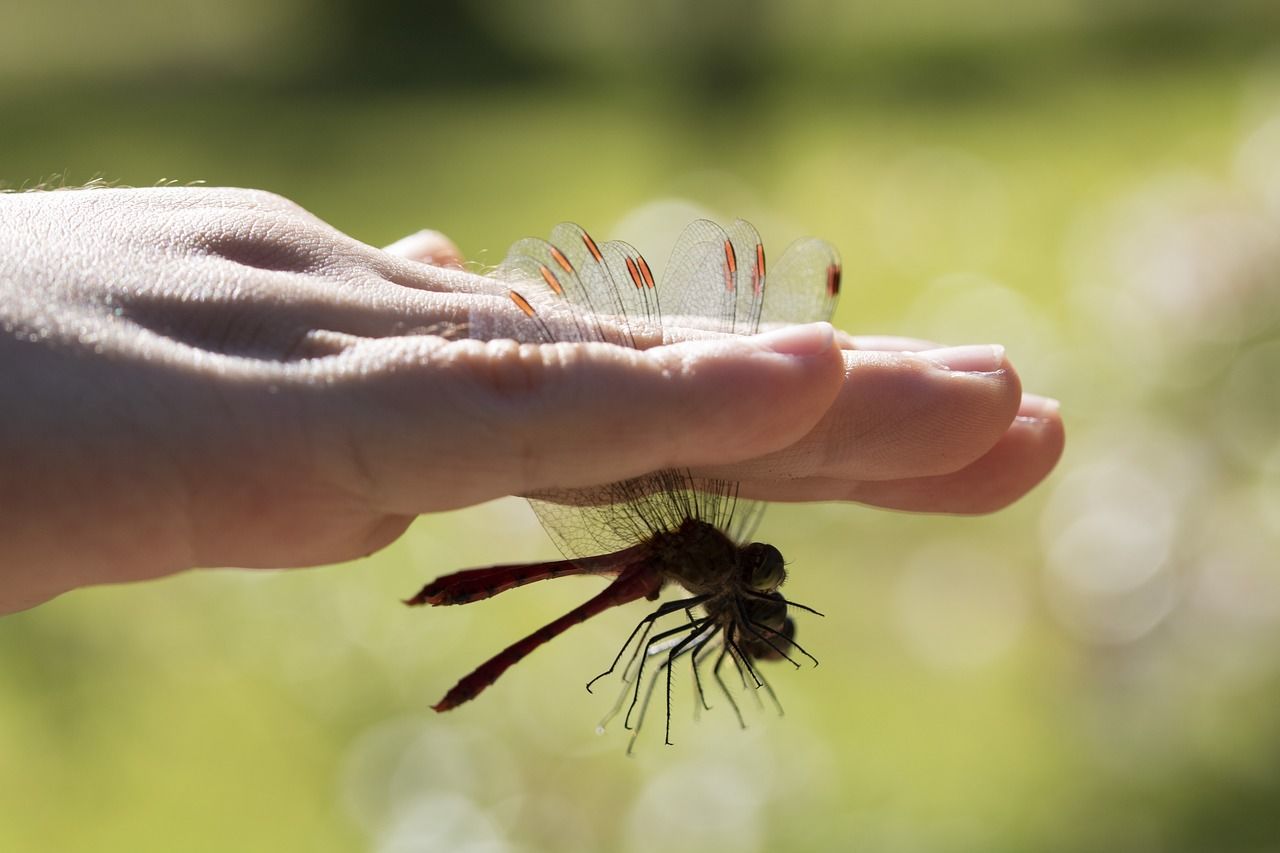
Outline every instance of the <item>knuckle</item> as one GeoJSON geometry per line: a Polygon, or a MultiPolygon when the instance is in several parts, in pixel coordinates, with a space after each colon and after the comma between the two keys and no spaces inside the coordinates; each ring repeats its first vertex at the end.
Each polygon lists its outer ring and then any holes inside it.
{"type": "Polygon", "coordinates": [[[527,408],[547,405],[546,395],[557,391],[556,377],[560,375],[565,364],[558,347],[521,344],[512,341],[497,340],[486,342],[479,357],[465,359],[464,363],[474,381],[498,406],[527,408]]]}
{"type": "Polygon", "coordinates": [[[326,262],[326,254],[314,224],[283,211],[271,210],[219,210],[197,212],[188,218],[180,232],[179,242],[188,250],[201,254],[219,257],[243,266],[272,271],[307,272],[316,270],[326,262]]]}

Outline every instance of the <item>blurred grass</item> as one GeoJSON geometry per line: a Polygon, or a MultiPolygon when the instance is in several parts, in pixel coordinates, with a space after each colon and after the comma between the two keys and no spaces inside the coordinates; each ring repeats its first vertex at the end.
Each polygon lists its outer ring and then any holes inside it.
{"type": "MultiPolygon", "coordinates": [[[[979,519],[912,517],[847,506],[774,507],[760,530],[790,561],[789,594],[829,614],[801,622],[800,640],[824,661],[818,670],[770,674],[789,713],[780,721],[745,704],[750,730],[740,734],[724,706],[690,726],[688,685],[676,702],[676,749],[663,749],[652,721],[634,761],[623,760],[624,732],[590,736],[613,697],[585,695],[579,685],[606,663],[638,613],[609,614],[515,668],[485,700],[438,718],[425,708],[476,661],[582,599],[592,584],[549,585],[459,611],[407,612],[396,600],[441,571],[553,553],[519,501],[421,519],[404,541],[362,564],[291,573],[200,572],[140,586],[84,590],[0,624],[0,850],[48,850],[653,849],[728,844],[758,850],[1266,850],[1274,840],[1277,667],[1270,655],[1246,676],[1225,677],[1215,657],[1276,639],[1275,623],[1203,652],[1195,623],[1177,619],[1128,644],[1082,641],[1054,608],[1044,513],[1053,483],[1006,512],[979,519]],[[966,554],[974,565],[954,600],[926,596],[966,554]],[[1010,632],[988,657],[972,642],[993,624],[1010,632]]],[[[58,176],[148,185],[163,179],[261,187],[289,196],[355,237],[380,245],[425,225],[451,233],[471,259],[494,264],[510,241],[569,217],[603,233],[655,198],[678,197],[758,222],[773,253],[801,232],[825,236],[842,250],[849,284],[837,321],[850,330],[1009,342],[1026,386],[1062,397],[1070,436],[1153,425],[1198,437],[1197,402],[1210,383],[1130,395],[1123,362],[1082,299],[1074,257],[1081,232],[1137,192],[1180,175],[1231,185],[1234,152],[1277,89],[1264,28],[1210,27],[1199,41],[1194,19],[1165,28],[1091,30],[942,36],[803,59],[779,48],[749,89],[688,91],[575,73],[599,57],[505,84],[403,86],[307,84],[288,70],[262,83],[208,72],[170,79],[146,69],[89,85],[67,68],[0,84],[0,179],[15,187],[58,176]]],[[[1071,446],[1063,471],[1089,465],[1099,442],[1071,446]]],[[[1190,590],[1195,547],[1184,542],[1176,582],[1190,590]]],[[[1241,486],[1220,475],[1211,500],[1225,505],[1241,486]]],[[[649,254],[663,255],[652,235],[624,233],[649,254]]]]}

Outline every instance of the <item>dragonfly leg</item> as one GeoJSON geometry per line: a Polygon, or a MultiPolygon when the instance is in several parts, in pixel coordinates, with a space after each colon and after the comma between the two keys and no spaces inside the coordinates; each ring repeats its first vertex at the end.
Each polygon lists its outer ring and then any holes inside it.
{"type": "Polygon", "coordinates": [[[700,628],[700,622],[690,624],[683,624],[659,633],[650,639],[645,646],[646,652],[641,658],[639,667],[636,672],[634,694],[623,723],[625,729],[631,729],[631,718],[640,695],[644,665],[649,655],[650,649],[670,637],[693,630],[695,631],[700,628]]]}
{"type": "MultiPolygon", "coordinates": [[[[666,722],[665,744],[670,746],[670,728],[671,671],[675,661],[680,657],[699,648],[695,643],[697,638],[715,627],[713,623],[700,619],[700,623],[688,624],[664,633],[669,634],[694,629],[692,633],[680,640],[669,651],[666,658],[650,676],[631,737],[628,742],[627,755],[633,754],[633,748],[643,724],[658,679],[665,670],[667,687],[666,722]]],[[[654,638],[650,645],[661,640],[660,636],[654,638]]],[[[639,695],[639,680],[637,680],[637,699],[639,695]]]]}
{"type": "Polygon", "coordinates": [[[705,621],[693,633],[686,637],[669,652],[665,663],[666,673],[666,714],[664,743],[669,746],[673,744],[670,740],[671,716],[672,676],[675,661],[684,654],[696,651],[699,646],[694,644],[702,637],[708,636],[708,631],[714,632],[718,627],[715,622],[705,621]]]}
{"type": "Polygon", "coordinates": [[[665,603],[639,621],[618,652],[608,669],[596,676],[587,683],[586,688],[588,692],[592,692],[592,685],[597,681],[612,673],[616,668],[626,650],[644,626],[651,626],[656,620],[677,610],[686,609],[702,602],[707,596],[697,596],[665,603]]]}
{"type": "Polygon", "coordinates": [[[740,709],[736,701],[728,689],[720,673],[720,670],[725,658],[729,655],[729,647],[725,644],[721,649],[712,670],[713,676],[721,691],[731,706],[733,710],[741,728],[746,729],[745,722],[740,709]]]}
{"type": "MultiPolygon", "coordinates": [[[[785,602],[788,607],[793,607],[824,618],[825,614],[809,606],[797,602],[791,599],[785,599],[785,602]]],[[[771,602],[775,600],[771,595],[748,589],[744,591],[749,596],[771,602]]]]}
{"type": "MultiPolygon", "coordinates": [[[[709,644],[719,629],[710,634],[698,647],[692,657],[691,668],[695,691],[699,701],[694,707],[696,720],[700,709],[705,710],[711,710],[711,706],[707,702],[700,675],[700,666],[706,656],[702,654],[710,649],[709,644]]],[[[693,620],[692,612],[686,611],[691,623],[693,620]]]]}
{"type": "Polygon", "coordinates": [[[768,681],[763,672],[759,672],[761,685],[769,696],[778,713],[779,716],[784,716],[784,710],[775,692],[768,681]]]}

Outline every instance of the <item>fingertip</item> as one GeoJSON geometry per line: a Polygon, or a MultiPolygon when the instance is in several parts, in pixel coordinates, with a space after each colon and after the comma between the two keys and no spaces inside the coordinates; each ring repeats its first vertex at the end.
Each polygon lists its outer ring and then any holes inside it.
{"type": "Polygon", "coordinates": [[[1006,434],[986,455],[931,489],[925,488],[920,491],[921,499],[931,501],[931,511],[973,515],[997,512],[1020,500],[1052,473],[1065,450],[1065,433],[1062,421],[1053,405],[1058,401],[1027,394],[1028,399],[1006,434]],[[1022,412],[1037,413],[1028,416],[1022,412]]]}
{"type": "Polygon", "coordinates": [[[383,251],[402,258],[436,266],[453,267],[461,268],[463,260],[462,255],[456,244],[441,232],[429,229],[423,229],[398,240],[385,247],[383,251]]]}
{"type": "Polygon", "coordinates": [[[963,401],[974,426],[984,425],[990,436],[989,448],[996,441],[1017,415],[1024,397],[1020,377],[1002,344],[985,344],[952,347],[912,353],[905,357],[923,361],[929,368],[929,381],[941,392],[939,401],[956,397],[955,402],[963,401]]]}
{"type": "Polygon", "coordinates": [[[943,474],[961,469],[980,458],[1000,442],[1017,418],[1024,397],[1020,377],[1001,344],[954,347],[915,354],[932,364],[931,379],[939,390],[939,405],[950,408],[947,416],[952,438],[957,439],[949,454],[939,454],[950,458],[949,462],[919,473],[943,474]]]}

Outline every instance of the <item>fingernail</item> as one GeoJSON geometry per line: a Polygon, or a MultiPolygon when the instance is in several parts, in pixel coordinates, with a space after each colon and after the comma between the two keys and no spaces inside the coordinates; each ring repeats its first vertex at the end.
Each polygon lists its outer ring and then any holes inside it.
{"type": "Polygon", "coordinates": [[[919,352],[918,356],[929,361],[936,367],[943,370],[970,373],[991,373],[999,370],[1004,363],[1005,350],[1002,345],[971,345],[930,350],[919,352]]]}
{"type": "Polygon", "coordinates": [[[1060,410],[1060,403],[1056,399],[1028,393],[1024,393],[1018,412],[1017,417],[1024,420],[1045,421],[1052,419],[1060,410]]]}
{"type": "Polygon", "coordinates": [[[752,340],[755,345],[776,353],[797,357],[810,357],[819,355],[831,349],[834,344],[834,329],[829,323],[821,322],[799,325],[792,325],[755,336],[752,340]]]}

